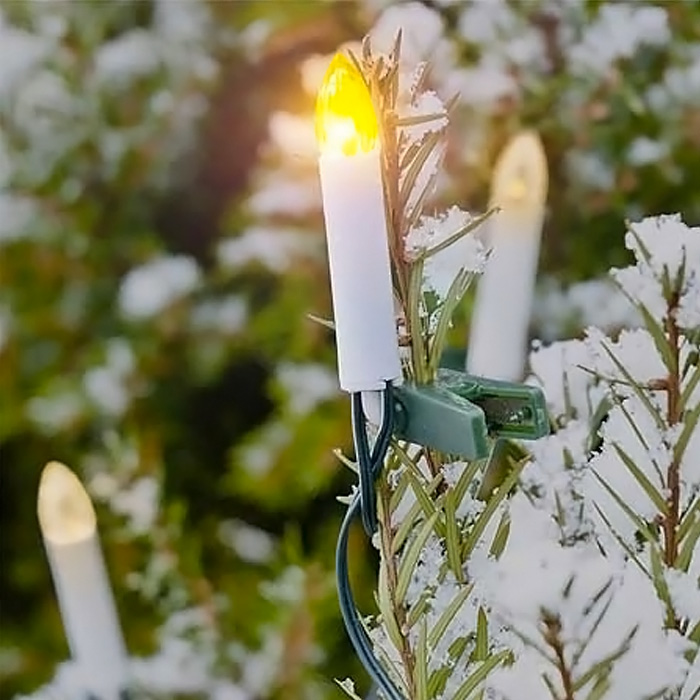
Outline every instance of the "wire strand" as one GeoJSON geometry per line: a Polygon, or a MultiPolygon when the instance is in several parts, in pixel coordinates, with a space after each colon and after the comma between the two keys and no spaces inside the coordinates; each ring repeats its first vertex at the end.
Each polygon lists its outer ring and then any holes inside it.
{"type": "Polygon", "coordinates": [[[350,585],[348,567],[348,543],[350,528],[353,521],[359,514],[361,506],[359,494],[352,501],[346,513],[340,529],[336,553],[336,575],[340,608],[346,630],[356,653],[363,666],[380,691],[384,694],[387,700],[405,700],[375,656],[372,644],[358,615],[350,585]]]}
{"type": "Polygon", "coordinates": [[[355,451],[359,472],[359,485],[362,522],[367,535],[371,537],[377,529],[376,510],[376,499],[373,469],[373,456],[370,450],[366,427],[366,418],[362,404],[362,396],[360,392],[352,393],[351,402],[351,410],[353,437],[355,451]]]}
{"type": "Polygon", "coordinates": [[[383,400],[381,424],[374,446],[370,451],[367,433],[367,421],[362,402],[362,394],[358,392],[353,393],[351,399],[351,409],[353,436],[360,478],[360,493],[362,522],[366,532],[370,537],[375,533],[377,528],[375,483],[383,465],[383,460],[389,445],[394,425],[394,405],[393,384],[388,380],[383,391],[383,400]]]}
{"type": "Polygon", "coordinates": [[[372,537],[377,527],[375,482],[381,472],[394,428],[394,400],[392,383],[387,381],[383,396],[383,405],[381,425],[374,446],[370,449],[366,430],[367,424],[360,393],[353,393],[351,406],[354,441],[360,476],[360,491],[351,501],[340,528],[336,552],[336,576],[340,609],[348,635],[359,659],[377,687],[388,700],[405,700],[374,654],[372,643],[359,617],[350,586],[348,568],[348,543],[351,524],[360,515],[367,534],[372,537]]]}

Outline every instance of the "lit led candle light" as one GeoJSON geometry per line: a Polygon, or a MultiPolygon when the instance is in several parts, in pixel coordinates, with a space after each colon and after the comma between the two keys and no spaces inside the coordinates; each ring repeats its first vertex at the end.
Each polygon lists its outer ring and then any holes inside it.
{"type": "Polygon", "coordinates": [[[526,131],[515,136],[505,148],[496,165],[492,182],[491,205],[501,207],[502,211],[493,216],[490,221],[488,241],[492,251],[477,290],[476,302],[471,322],[467,366],[469,373],[505,380],[520,380],[523,374],[527,347],[527,337],[532,308],[548,182],[546,156],[537,133],[526,131]]]}
{"type": "Polygon", "coordinates": [[[330,270],[340,385],[347,393],[383,389],[385,381],[399,378],[401,374],[394,308],[382,181],[378,123],[369,92],[362,76],[348,58],[338,53],[330,64],[318,94],[316,112],[316,134],[320,149],[319,166],[330,270]]]}
{"type": "Polygon", "coordinates": [[[88,495],[73,472],[59,462],[50,462],[43,470],[40,482],[37,508],[39,521],[59,603],[63,622],[79,684],[84,688],[85,696],[99,700],[118,700],[125,691],[128,684],[127,657],[112,595],[97,535],[95,513],[88,495]]]}

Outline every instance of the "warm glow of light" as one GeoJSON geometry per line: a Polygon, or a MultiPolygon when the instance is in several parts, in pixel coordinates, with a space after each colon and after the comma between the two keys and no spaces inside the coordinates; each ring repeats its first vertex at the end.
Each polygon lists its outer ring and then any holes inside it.
{"type": "Polygon", "coordinates": [[[96,530],[96,516],[91,500],[76,475],[64,465],[56,461],[47,463],[42,473],[39,486],[37,510],[43,537],[55,544],[70,544],[89,538],[96,530]]]}
{"type": "Polygon", "coordinates": [[[316,105],[316,137],[323,153],[353,155],[359,152],[369,152],[375,147],[378,136],[378,128],[377,117],[372,103],[371,96],[362,76],[350,59],[342,54],[337,54],[330,63],[318,94],[316,105]]]}
{"type": "Polygon", "coordinates": [[[521,202],[527,197],[528,189],[525,179],[521,177],[519,178],[514,178],[509,184],[506,194],[507,200],[513,202],[521,202]]]}
{"type": "Polygon", "coordinates": [[[504,211],[542,211],[545,204],[548,186],[548,176],[546,155],[538,134],[533,131],[522,131],[514,136],[508,143],[495,164],[492,186],[492,204],[503,207],[504,211]]]}

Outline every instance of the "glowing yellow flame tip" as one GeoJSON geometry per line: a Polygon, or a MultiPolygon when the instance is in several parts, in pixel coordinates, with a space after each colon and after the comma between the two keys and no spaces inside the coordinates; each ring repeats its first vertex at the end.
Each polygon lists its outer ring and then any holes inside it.
{"type": "Polygon", "coordinates": [[[370,93],[361,74],[351,60],[339,52],[330,63],[317,97],[315,126],[317,139],[322,152],[347,155],[354,155],[359,152],[369,152],[375,147],[378,136],[378,123],[370,93]]]}
{"type": "Polygon", "coordinates": [[[48,463],[41,474],[38,497],[38,515],[43,536],[54,544],[71,544],[89,537],[95,532],[96,526],[95,512],[89,497],[78,478],[69,468],[58,462],[53,461],[48,463]]]}

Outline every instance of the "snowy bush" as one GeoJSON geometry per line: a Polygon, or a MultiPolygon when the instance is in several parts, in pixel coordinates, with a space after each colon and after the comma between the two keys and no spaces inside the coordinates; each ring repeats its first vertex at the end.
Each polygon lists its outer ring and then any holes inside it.
{"type": "MultiPolygon", "coordinates": [[[[433,199],[411,238],[419,247],[482,208],[495,156],[509,136],[524,125],[539,131],[546,147],[552,180],[543,246],[543,285],[533,321],[534,335],[548,342],[565,336],[578,339],[539,347],[530,364],[549,397],[557,433],[534,448],[531,462],[512,444],[503,464],[520,471],[518,496],[499,504],[473,549],[467,573],[508,591],[523,551],[514,522],[523,520],[523,537],[538,536],[538,553],[562,575],[580,551],[592,568],[564,602],[553,587],[540,593],[562,618],[610,579],[598,606],[638,591],[649,612],[619,663],[644,663],[644,648],[658,656],[660,676],[685,673],[655,592],[622,542],[648,570],[652,548],[600,481],[583,479],[585,464],[601,474],[624,461],[612,443],[642,461],[613,390],[650,436],[663,432],[622,385],[603,381],[620,376],[602,345],[627,357],[636,342],[648,356],[649,336],[617,335],[645,318],[608,280],[589,279],[625,261],[621,222],[665,211],[682,211],[687,222],[697,223],[699,6],[693,2],[479,1],[299,3],[123,0],[115,3],[3,2],[0,12],[0,462],[2,477],[0,699],[41,686],[68,652],[34,517],[36,476],[42,463],[55,456],[76,467],[97,504],[102,539],[139,687],[161,698],[336,698],[332,676],[360,672],[346,645],[329,570],[340,515],[333,497],[348,481],[333,458],[332,448],[349,445],[348,411],[335,394],[332,335],[305,315],[327,316],[329,307],[311,108],[328,53],[371,30],[376,49],[389,50],[399,27],[404,29],[402,77],[428,57],[432,63],[419,104],[403,103],[403,117],[437,109],[458,89],[433,199]],[[505,548],[503,563],[482,556],[484,547],[505,548]],[[577,337],[590,324],[611,336],[577,337]],[[603,503],[615,536],[592,504],[603,503]],[[549,545],[558,538],[572,547],[563,554],[549,545]],[[437,232],[427,225],[431,218],[445,219],[437,232]],[[599,541],[606,558],[585,548],[599,541]],[[561,503],[567,518],[550,522],[561,503]]],[[[520,603],[503,594],[502,609],[476,585],[466,600],[464,627],[444,633],[464,636],[464,656],[514,663],[489,677],[500,694],[531,678],[523,669],[545,638],[522,641],[538,598],[520,603]]],[[[591,643],[580,664],[594,663],[621,648],[636,621],[618,605],[619,628],[591,643]]],[[[648,496],[625,470],[607,484],[631,494],[662,549],[665,535],[648,496]]],[[[370,608],[375,574],[361,538],[352,536],[353,567],[362,609],[370,608]]],[[[480,467],[471,466],[476,480],[454,509],[460,524],[486,523],[480,467]]],[[[421,607],[420,576],[432,582],[438,607],[458,591],[458,583],[423,564],[407,595],[421,607]]],[[[428,258],[426,283],[443,295],[459,260],[449,254],[428,258]]],[[[692,609],[692,579],[664,573],[674,610],[692,609]]],[[[663,318],[663,300],[628,274],[628,293],[640,294],[658,322],[663,318]]],[[[469,291],[445,342],[464,348],[469,291]]],[[[74,698],[68,665],[42,696],[74,698]]],[[[445,469],[446,490],[464,491],[463,464],[445,469]]],[[[679,440],[671,429],[652,454],[660,463],[679,440]]],[[[478,269],[476,240],[466,235],[459,244],[478,269]]],[[[426,330],[435,329],[438,308],[422,308],[426,330]]],[[[556,684],[561,678],[555,665],[537,667],[556,684]]],[[[676,633],[679,649],[692,634],[688,627],[676,633]]],[[[667,497],[652,462],[651,483],[667,497]]],[[[445,115],[412,131],[444,126],[445,115]]],[[[690,295],[678,322],[694,312],[690,295]]]]}
{"type": "MultiPolygon", "coordinates": [[[[309,356],[284,354],[278,374],[266,369],[264,332],[293,336],[297,316],[286,314],[287,322],[263,321],[254,297],[264,297],[270,281],[250,275],[250,264],[269,249],[269,236],[231,249],[220,267],[201,241],[182,236],[181,201],[200,212],[201,143],[224,59],[241,62],[239,51],[254,49],[254,36],[226,37],[207,2],[127,1],[116,3],[7,3],[0,10],[0,457],[3,474],[3,524],[11,529],[1,546],[10,559],[2,574],[3,635],[0,645],[0,696],[2,700],[56,678],[36,696],[77,698],[79,691],[69,663],[52,670],[66,655],[65,638],[35,521],[36,475],[43,462],[58,454],[82,476],[97,506],[100,529],[138,691],[150,697],[251,698],[315,687],[304,672],[324,660],[312,633],[299,641],[293,632],[299,626],[313,628],[316,610],[333,599],[329,575],[297,545],[285,517],[273,535],[242,520],[250,502],[218,484],[225,478],[227,450],[279,403],[300,419],[329,397],[329,373],[309,356]],[[215,427],[208,418],[219,404],[225,413],[215,427]],[[266,380],[274,384],[278,397],[267,397],[266,380]],[[297,662],[285,663],[292,645],[297,662]]],[[[332,411],[326,421],[331,435],[342,432],[342,424],[332,411]]],[[[315,447],[331,464],[334,438],[315,447]]],[[[211,239],[225,236],[214,229],[203,233],[211,239]]]]}
{"type": "Polygon", "coordinates": [[[692,698],[700,693],[697,658],[700,645],[700,460],[700,366],[698,362],[700,313],[697,295],[700,284],[700,228],[687,227],[678,216],[659,216],[630,225],[624,241],[635,257],[635,264],[610,273],[643,320],[642,326],[611,338],[592,327],[584,340],[553,344],[536,350],[530,362],[549,400],[555,432],[532,447],[532,463],[524,468],[520,492],[510,502],[511,536],[500,560],[478,563],[473,571],[506,638],[513,639],[514,662],[494,673],[489,683],[498,698],[589,698],[692,698]]]}
{"type": "MultiPolygon", "coordinates": [[[[591,326],[583,339],[538,347],[531,358],[532,378],[548,395],[553,432],[530,447],[501,441],[486,462],[455,463],[429,447],[393,441],[378,486],[379,531],[374,541],[380,556],[376,597],[379,614],[367,623],[377,656],[403,697],[412,700],[494,698],[500,700],[694,698],[700,694],[697,658],[700,647],[700,305],[700,227],[691,228],[676,215],[654,217],[630,224],[624,241],[635,263],[610,275],[642,325],[611,337],[591,326]]],[[[445,215],[420,216],[426,192],[437,183],[435,159],[448,110],[434,105],[422,115],[427,127],[415,136],[408,127],[421,112],[404,118],[395,83],[398,40],[390,55],[376,60],[363,45],[362,68],[382,113],[383,144],[398,144],[384,153],[385,187],[395,284],[406,348],[404,374],[421,384],[434,381],[455,305],[485,261],[478,239],[471,237],[471,250],[461,244],[484,219],[451,208],[445,215]]],[[[420,105],[420,92],[413,86],[405,101],[420,105]]],[[[348,683],[341,685],[350,697],[357,697],[348,683]]]]}

